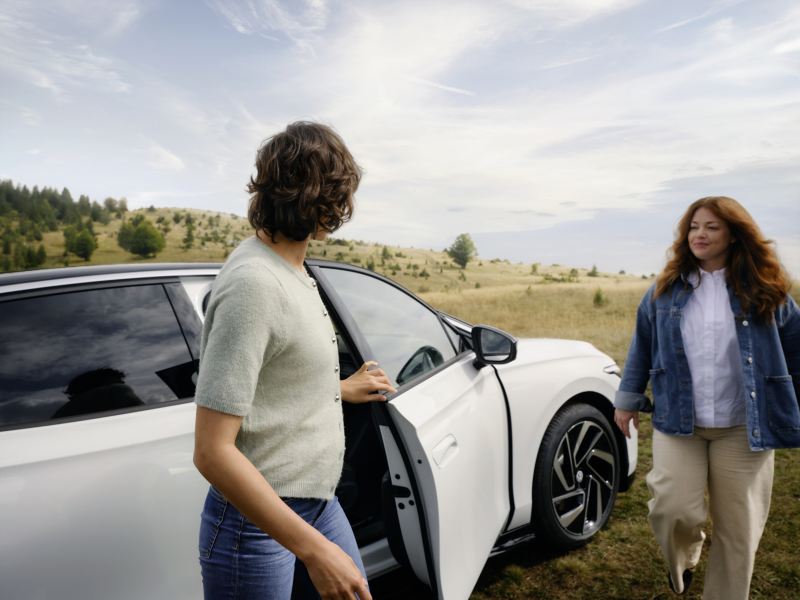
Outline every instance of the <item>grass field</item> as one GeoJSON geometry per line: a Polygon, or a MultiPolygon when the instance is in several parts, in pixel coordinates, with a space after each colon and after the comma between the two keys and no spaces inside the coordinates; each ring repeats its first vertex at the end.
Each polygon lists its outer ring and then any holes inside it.
{"type": "MultiPolygon", "coordinates": [[[[388,247],[335,239],[312,244],[310,256],[355,263],[393,277],[437,308],[473,323],[485,323],[500,327],[519,337],[557,337],[589,340],[623,365],[633,327],[636,306],[651,280],[624,274],[602,274],[591,278],[587,270],[555,265],[514,264],[498,259],[475,259],[464,271],[454,266],[445,253],[431,249],[388,247]]],[[[471,598],[475,600],[504,599],[576,600],[583,599],[650,599],[671,597],[666,586],[665,569],[646,521],[647,490],[643,478],[651,466],[650,423],[646,416],[641,423],[638,478],[631,490],[620,496],[608,527],[584,548],[564,555],[556,555],[534,541],[488,562],[471,598]]],[[[783,450],[776,453],[776,473],[771,514],[757,558],[751,593],[753,599],[794,600],[800,597],[800,563],[797,550],[800,537],[800,472],[797,451],[783,450]]],[[[95,228],[100,246],[88,264],[149,261],[167,262],[196,261],[222,262],[237,241],[251,233],[246,220],[226,214],[211,222],[216,213],[179,209],[156,209],[142,213],[154,222],[160,217],[170,226],[165,250],[153,259],[142,259],[130,255],[115,245],[120,220],[95,228]],[[186,225],[172,221],[174,214],[191,212],[196,223],[194,248],[181,248],[186,225]]],[[[59,232],[46,233],[47,267],[88,263],[64,254],[63,235],[59,232]]],[[[699,599],[705,562],[700,562],[695,585],[686,598],[699,599]]],[[[398,596],[396,591],[391,598],[417,598],[416,593],[398,596]]]]}

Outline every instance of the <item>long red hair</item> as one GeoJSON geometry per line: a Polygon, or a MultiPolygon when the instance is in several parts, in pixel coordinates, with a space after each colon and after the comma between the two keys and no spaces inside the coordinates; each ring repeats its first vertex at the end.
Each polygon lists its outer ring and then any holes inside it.
{"type": "Polygon", "coordinates": [[[699,199],[690,205],[678,224],[675,239],[668,253],[668,262],[657,278],[654,299],[664,293],[682,277],[699,269],[699,262],[691,252],[688,242],[688,233],[693,216],[698,209],[706,208],[728,225],[733,241],[727,258],[726,273],[727,279],[745,311],[751,311],[757,320],[764,322],[771,321],[775,310],[783,303],[791,287],[789,278],[779,261],[772,241],[765,238],[751,216],[741,204],[732,198],[721,196],[713,196],[699,199]]]}

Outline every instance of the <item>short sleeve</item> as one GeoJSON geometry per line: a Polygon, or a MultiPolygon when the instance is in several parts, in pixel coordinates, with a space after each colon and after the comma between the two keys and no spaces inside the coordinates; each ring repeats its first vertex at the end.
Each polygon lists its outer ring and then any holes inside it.
{"type": "Polygon", "coordinates": [[[281,350],[286,341],[285,327],[286,305],[285,293],[277,280],[268,269],[242,264],[226,274],[212,294],[206,316],[195,399],[196,405],[239,416],[245,416],[252,406],[259,377],[264,362],[281,350]]]}

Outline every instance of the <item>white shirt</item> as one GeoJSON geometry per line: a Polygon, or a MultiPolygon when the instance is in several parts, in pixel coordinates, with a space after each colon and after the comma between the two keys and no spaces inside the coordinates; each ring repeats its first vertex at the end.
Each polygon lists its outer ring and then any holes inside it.
{"type": "Polygon", "coordinates": [[[689,281],[695,288],[683,311],[681,322],[681,332],[692,380],[695,426],[714,428],[738,426],[746,423],[745,404],[741,356],[736,333],[734,316],[731,309],[725,279],[725,268],[709,273],[701,269],[699,279],[696,273],[690,274],[689,281]]]}

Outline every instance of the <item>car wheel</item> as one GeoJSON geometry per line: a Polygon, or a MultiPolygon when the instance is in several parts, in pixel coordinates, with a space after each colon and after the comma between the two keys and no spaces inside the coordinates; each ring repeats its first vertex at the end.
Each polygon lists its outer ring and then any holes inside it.
{"type": "Polygon", "coordinates": [[[598,409],[585,404],[573,404],[561,409],[552,420],[543,438],[535,467],[533,487],[534,510],[533,523],[535,532],[559,549],[568,550],[582,545],[604,526],[610,516],[619,486],[620,468],[619,450],[614,434],[608,421],[598,409]]]}

